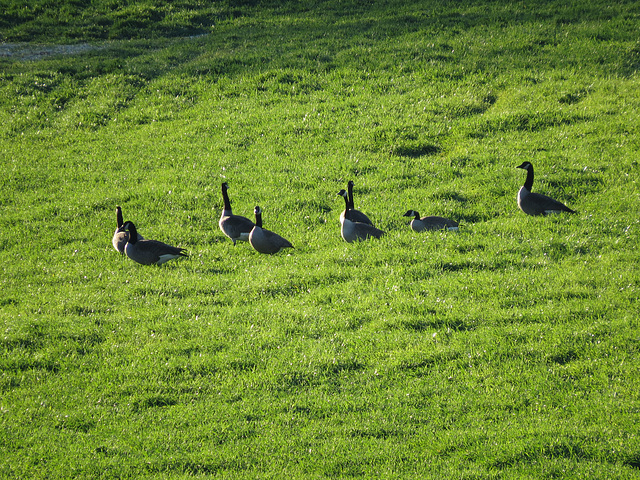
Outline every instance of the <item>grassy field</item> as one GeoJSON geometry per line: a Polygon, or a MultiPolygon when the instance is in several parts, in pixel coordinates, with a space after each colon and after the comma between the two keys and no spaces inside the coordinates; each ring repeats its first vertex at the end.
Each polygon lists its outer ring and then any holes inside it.
{"type": "Polygon", "coordinates": [[[636,2],[340,2],[171,2],[28,2],[1,0],[0,27],[0,478],[431,478],[435,479],[640,478],[640,336],[638,295],[640,99],[640,8],[636,2]],[[246,242],[235,246],[218,230],[222,181],[228,182],[234,213],[251,217],[255,205],[262,206],[264,226],[288,238],[296,248],[273,256],[256,254],[246,242]],[[117,204],[144,236],[186,248],[191,257],[153,268],[136,264],[111,248],[117,204]],[[341,188],[355,181],[355,204],[388,234],[380,240],[346,244],[340,237],[341,188]],[[536,167],[535,191],[553,195],[579,213],[532,218],[519,211],[515,199],[526,173],[515,168],[526,159],[536,167]],[[409,209],[458,219],[461,231],[415,234],[402,214],[409,209]]]}

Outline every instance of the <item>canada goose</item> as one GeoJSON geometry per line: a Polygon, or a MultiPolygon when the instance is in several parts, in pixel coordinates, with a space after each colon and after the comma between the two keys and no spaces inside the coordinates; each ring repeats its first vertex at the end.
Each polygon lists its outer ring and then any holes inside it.
{"type": "Polygon", "coordinates": [[[453,220],[438,216],[426,216],[421,218],[418,212],[414,210],[409,210],[402,216],[410,217],[414,217],[409,224],[414,232],[421,232],[427,230],[436,230],[445,229],[453,231],[458,231],[458,222],[453,220]]]}
{"type": "Polygon", "coordinates": [[[341,235],[344,241],[350,243],[359,240],[365,240],[372,237],[379,238],[386,233],[385,232],[366,223],[352,221],[350,218],[350,203],[348,198],[348,194],[343,188],[338,194],[344,197],[345,201],[345,214],[341,218],[341,235]]]}
{"type": "Polygon", "coordinates": [[[287,240],[281,236],[269,230],[262,228],[262,211],[259,206],[256,206],[254,210],[256,221],[254,226],[249,236],[249,242],[254,249],[260,253],[271,254],[279,252],[283,248],[293,248],[293,245],[287,240]]]}
{"type": "Polygon", "coordinates": [[[249,219],[239,215],[235,215],[232,213],[231,204],[227,192],[228,186],[226,182],[222,182],[222,192],[224,203],[224,207],[219,222],[219,226],[222,232],[233,241],[234,246],[237,241],[248,241],[249,235],[255,224],[249,219]]]}
{"type": "MultiPolygon", "coordinates": [[[[348,192],[349,212],[348,210],[349,219],[355,222],[359,222],[374,226],[372,222],[367,216],[367,215],[360,211],[355,209],[353,197],[353,191],[354,183],[351,179],[348,183],[348,192]]],[[[346,212],[341,212],[341,219],[344,214],[346,212]]]]}
{"type": "MultiPolygon", "coordinates": [[[[124,249],[129,237],[129,232],[125,231],[121,228],[124,223],[123,218],[122,211],[120,206],[116,206],[117,227],[114,233],[112,240],[112,244],[115,249],[122,254],[124,254],[124,249]]],[[[143,238],[139,233],[137,239],[142,240],[143,238]]]]}
{"type": "Polygon", "coordinates": [[[542,194],[536,193],[532,193],[532,187],[534,179],[534,171],[533,166],[530,162],[526,161],[517,167],[527,170],[527,176],[523,187],[520,188],[517,197],[517,202],[520,209],[525,213],[532,216],[539,215],[547,215],[553,213],[565,212],[572,213],[577,213],[562,203],[552,198],[542,194]]]}
{"type": "Polygon", "coordinates": [[[125,248],[126,255],[132,260],[140,264],[149,265],[155,264],[160,265],[170,260],[180,257],[188,257],[183,248],[174,247],[159,241],[142,239],[138,237],[136,227],[131,221],[127,221],[122,228],[129,231],[129,238],[125,248]]]}

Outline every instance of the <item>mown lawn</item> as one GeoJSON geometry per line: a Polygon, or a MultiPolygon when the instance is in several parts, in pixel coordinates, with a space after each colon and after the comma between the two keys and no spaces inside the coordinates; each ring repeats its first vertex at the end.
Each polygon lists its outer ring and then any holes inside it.
{"type": "Polygon", "coordinates": [[[312,3],[230,2],[205,6],[187,1],[176,4],[46,3],[21,6],[8,0],[0,3],[0,172],[0,478],[349,478],[638,478],[640,465],[639,412],[638,243],[640,196],[637,183],[640,114],[638,25],[640,9],[634,2],[575,4],[544,2],[506,4],[480,0],[457,6],[448,2],[312,3]],[[222,181],[228,182],[234,212],[251,218],[254,206],[262,206],[264,225],[289,239],[296,248],[273,256],[259,255],[245,242],[234,247],[218,228],[222,181]],[[117,253],[111,245],[117,204],[144,236],[186,248],[191,256],[156,268],[142,266],[117,253]],[[382,239],[350,244],[342,242],[338,217],[345,204],[336,192],[355,181],[355,204],[387,233],[382,239]],[[516,194],[525,180],[524,159],[536,166],[535,191],[552,195],[579,213],[531,218],[517,209],[516,194]],[[412,233],[403,214],[409,209],[459,220],[460,232],[412,233]]]}

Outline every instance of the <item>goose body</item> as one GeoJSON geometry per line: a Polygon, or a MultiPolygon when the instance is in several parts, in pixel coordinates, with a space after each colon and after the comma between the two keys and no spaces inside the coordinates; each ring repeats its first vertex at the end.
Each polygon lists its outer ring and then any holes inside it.
{"type": "Polygon", "coordinates": [[[227,191],[228,187],[227,182],[222,182],[222,191],[224,206],[219,222],[219,226],[224,235],[231,239],[235,245],[237,241],[248,241],[250,233],[255,225],[251,220],[243,216],[233,214],[227,191]]]}
{"type": "Polygon", "coordinates": [[[287,240],[281,236],[269,230],[262,228],[262,211],[259,206],[256,206],[254,210],[256,221],[248,240],[251,245],[257,252],[267,254],[273,254],[278,252],[284,248],[293,248],[293,245],[287,240]]]}
{"type": "Polygon", "coordinates": [[[349,209],[341,212],[340,218],[342,223],[343,218],[347,213],[349,219],[354,222],[364,223],[373,226],[372,222],[367,215],[360,211],[355,209],[354,204],[353,196],[353,192],[354,182],[350,180],[348,183],[348,195],[349,209]]]}
{"type": "MultiPolygon", "coordinates": [[[[112,244],[115,250],[123,254],[127,242],[129,238],[129,232],[121,229],[124,223],[123,218],[121,207],[117,205],[116,209],[117,225],[116,229],[112,238],[112,244]]],[[[138,239],[142,240],[144,238],[138,233],[138,239]]]]}
{"type": "Polygon", "coordinates": [[[457,231],[459,226],[458,222],[450,219],[438,216],[429,216],[421,217],[417,211],[413,210],[409,210],[402,216],[410,217],[414,217],[409,224],[414,232],[421,232],[427,230],[438,230],[445,229],[453,231],[457,231]]]}
{"type": "Polygon", "coordinates": [[[516,168],[521,168],[527,171],[527,175],[525,183],[520,189],[517,196],[517,202],[520,209],[525,213],[533,216],[564,212],[571,213],[576,213],[576,212],[560,202],[548,196],[541,194],[532,192],[532,187],[534,179],[534,171],[533,166],[530,162],[526,161],[516,168]]]}
{"type": "Polygon", "coordinates": [[[138,263],[146,265],[161,265],[166,262],[179,257],[188,257],[184,249],[172,246],[156,240],[148,240],[139,238],[135,225],[128,220],[121,228],[128,231],[129,237],[125,247],[125,254],[132,260],[138,263]]]}
{"type": "Polygon", "coordinates": [[[345,210],[344,215],[341,215],[341,235],[344,241],[350,243],[357,241],[365,240],[369,238],[381,238],[385,233],[385,232],[369,224],[351,220],[350,213],[350,203],[348,197],[348,193],[344,190],[342,190],[338,193],[345,198],[345,210]]]}

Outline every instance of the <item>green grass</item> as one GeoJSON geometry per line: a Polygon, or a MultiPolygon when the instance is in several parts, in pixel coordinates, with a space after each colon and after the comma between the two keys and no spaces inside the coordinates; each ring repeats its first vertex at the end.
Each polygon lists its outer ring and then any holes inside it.
{"type": "Polygon", "coordinates": [[[118,7],[108,2],[0,3],[2,41],[31,43],[1,45],[0,78],[0,478],[481,478],[640,478],[638,267],[640,195],[637,184],[640,123],[638,7],[634,2],[538,2],[506,4],[479,0],[458,6],[445,2],[325,2],[317,6],[302,2],[138,3],[118,7]],[[260,204],[265,226],[290,239],[296,249],[272,256],[257,255],[247,244],[233,245],[218,229],[221,181],[228,181],[234,212],[248,216],[260,204]],[[111,248],[117,204],[145,236],[187,248],[191,258],[152,268],[135,264],[111,248]],[[344,202],[336,193],[351,179],[355,182],[356,205],[388,233],[382,240],[347,245],[340,238],[338,217],[344,202]],[[518,211],[515,198],[525,173],[515,168],[526,158],[536,166],[535,191],[552,195],[578,211],[578,215],[531,218],[518,211]],[[460,220],[460,232],[412,233],[402,215],[408,208],[460,220]],[[44,44],[90,44],[76,54],[42,55],[44,44]]]}

